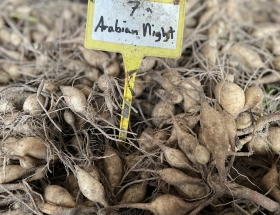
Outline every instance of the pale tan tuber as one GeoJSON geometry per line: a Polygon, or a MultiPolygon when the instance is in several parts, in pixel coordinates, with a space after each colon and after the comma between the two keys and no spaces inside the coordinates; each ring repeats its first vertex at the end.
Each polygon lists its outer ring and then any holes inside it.
{"type": "Polygon", "coordinates": [[[25,169],[18,165],[9,165],[4,168],[3,170],[3,167],[0,171],[0,183],[7,183],[11,182],[20,178],[30,171],[29,169],[25,169]]]}
{"type": "Polygon", "coordinates": [[[212,107],[208,103],[204,102],[201,107],[200,118],[201,129],[199,133],[200,138],[209,150],[210,150],[211,154],[215,160],[217,169],[218,169],[220,180],[224,182],[226,175],[225,164],[228,152],[229,144],[229,139],[224,119],[222,115],[212,107]]]}
{"type": "Polygon", "coordinates": [[[244,110],[253,109],[259,107],[261,105],[264,95],[264,94],[261,88],[255,85],[248,87],[245,91],[245,101],[244,110]]]}
{"type": "Polygon", "coordinates": [[[197,203],[189,203],[184,201],[178,197],[169,194],[165,194],[155,198],[151,203],[133,203],[120,205],[114,208],[136,208],[146,210],[148,210],[152,212],[156,215],[170,215],[174,214],[179,215],[184,215],[196,207],[197,207],[197,203]]]}
{"type": "Polygon", "coordinates": [[[253,117],[251,113],[247,112],[242,112],[244,113],[239,114],[238,118],[236,120],[236,128],[239,129],[244,129],[252,125],[253,121],[253,117]]]}
{"type": "Polygon", "coordinates": [[[252,140],[250,144],[251,144],[253,152],[254,153],[260,155],[267,155],[270,150],[269,142],[263,137],[258,136],[256,137],[252,140]]]}
{"type": "Polygon", "coordinates": [[[257,52],[250,48],[244,45],[236,44],[232,46],[230,50],[231,54],[234,56],[241,62],[250,68],[266,68],[266,66],[263,62],[260,56],[257,52]]]}
{"type": "Polygon", "coordinates": [[[125,191],[119,204],[134,203],[139,203],[143,201],[146,195],[146,193],[147,183],[140,183],[131,186],[125,191]]]}
{"type": "Polygon", "coordinates": [[[275,153],[279,154],[280,152],[280,128],[278,127],[270,127],[269,130],[268,139],[271,144],[272,149],[275,153]]]}
{"type": "Polygon", "coordinates": [[[40,161],[40,160],[33,158],[29,156],[16,156],[17,159],[18,157],[20,164],[20,166],[25,169],[29,169],[34,167],[38,165],[40,161]]]}
{"type": "Polygon", "coordinates": [[[31,115],[35,115],[40,114],[43,110],[42,106],[39,104],[38,100],[39,100],[42,105],[44,106],[44,104],[45,100],[43,96],[39,95],[38,99],[37,101],[37,94],[32,94],[26,99],[23,105],[23,110],[30,114],[31,115]]]}
{"type": "Polygon", "coordinates": [[[104,63],[103,62],[104,74],[108,75],[112,77],[118,77],[120,73],[120,69],[119,65],[116,61],[112,60],[113,61],[108,61],[104,63]]]}
{"type": "Polygon", "coordinates": [[[82,114],[86,114],[86,110],[87,102],[86,98],[82,91],[81,91],[74,87],[68,86],[60,86],[60,89],[63,94],[65,102],[72,111],[75,112],[82,114]]]}
{"type": "Polygon", "coordinates": [[[110,89],[115,87],[115,84],[112,78],[112,77],[109,76],[105,74],[104,74],[100,76],[98,80],[98,86],[103,92],[107,90],[111,90],[110,89]]]}
{"type": "Polygon", "coordinates": [[[171,118],[172,115],[170,114],[175,114],[175,109],[174,105],[169,104],[164,101],[159,101],[154,107],[151,117],[152,117],[152,121],[156,126],[160,125],[163,121],[169,118],[171,118]]]}
{"type": "Polygon", "coordinates": [[[161,178],[163,180],[167,183],[173,185],[177,185],[175,186],[186,184],[196,184],[201,182],[201,179],[192,177],[187,175],[183,172],[175,168],[165,168],[163,169],[157,171],[157,172],[161,178]]]}
{"type": "Polygon", "coordinates": [[[120,157],[115,150],[107,146],[105,151],[104,154],[104,160],[103,158],[104,164],[104,171],[107,179],[110,185],[113,190],[118,186],[122,178],[123,174],[123,165],[120,157]]]}
{"type": "Polygon", "coordinates": [[[11,112],[16,109],[14,101],[10,100],[6,100],[2,99],[0,101],[0,113],[7,113],[11,112]]]}
{"type": "Polygon", "coordinates": [[[45,188],[43,196],[45,201],[48,203],[53,204],[58,206],[69,207],[75,207],[75,203],[70,193],[64,188],[60,186],[56,185],[49,185],[45,188]]]}
{"type": "Polygon", "coordinates": [[[201,84],[199,80],[197,78],[193,78],[187,78],[182,81],[179,86],[181,87],[180,93],[181,92],[182,94],[184,99],[183,103],[184,111],[187,113],[194,113],[199,111],[199,106],[200,98],[199,89],[201,88],[201,84]]]}
{"type": "Polygon", "coordinates": [[[174,185],[176,191],[183,197],[189,199],[199,199],[205,196],[206,196],[209,191],[208,187],[204,184],[191,184],[185,183],[187,184],[174,185]]]}
{"type": "Polygon", "coordinates": [[[18,67],[19,66],[13,65],[15,64],[6,63],[2,65],[3,70],[8,73],[12,80],[13,79],[18,79],[21,75],[21,73],[18,67]]]}
{"type": "Polygon", "coordinates": [[[193,149],[193,154],[198,163],[203,164],[204,164],[208,163],[211,157],[211,155],[209,151],[206,147],[203,146],[198,144],[194,150],[193,149]]]}
{"type": "Polygon", "coordinates": [[[94,67],[102,68],[103,63],[109,59],[109,55],[106,53],[101,51],[91,50],[87,49],[80,45],[78,47],[82,53],[85,60],[88,64],[94,67]]]}
{"type": "Polygon", "coordinates": [[[25,137],[20,139],[8,138],[2,148],[4,152],[11,156],[15,155],[16,156],[29,156],[33,158],[40,159],[47,159],[48,154],[47,153],[47,147],[43,141],[39,138],[35,137],[25,137]]]}
{"type": "Polygon", "coordinates": [[[93,82],[97,81],[100,76],[101,76],[101,72],[96,68],[92,68],[91,70],[86,70],[85,73],[85,77],[91,81],[92,82],[93,82]]]}
{"type": "Polygon", "coordinates": [[[273,164],[271,168],[266,175],[265,174],[261,180],[262,184],[262,185],[265,191],[267,192],[269,191],[268,195],[278,202],[280,202],[280,197],[279,180],[279,173],[277,169],[277,165],[275,164],[273,164]]]}
{"type": "Polygon", "coordinates": [[[173,104],[177,104],[181,102],[183,99],[182,95],[180,93],[176,88],[176,86],[172,84],[169,80],[161,75],[160,74],[159,72],[151,71],[150,72],[146,73],[162,86],[162,88],[164,88],[166,96],[173,104]]]}
{"type": "Polygon", "coordinates": [[[159,146],[163,152],[165,158],[169,165],[176,168],[186,170],[194,170],[191,163],[184,153],[181,151],[180,150],[165,146],[166,145],[160,144],[159,145],[159,146]]]}
{"type": "Polygon", "coordinates": [[[280,56],[276,56],[276,58],[275,56],[272,62],[273,65],[275,70],[280,71],[280,56]]]}
{"type": "Polygon", "coordinates": [[[138,97],[143,93],[144,89],[145,91],[145,86],[142,79],[137,77],[136,77],[134,85],[134,93],[135,95],[133,96],[138,97]]]}
{"type": "Polygon", "coordinates": [[[158,146],[156,143],[156,141],[163,141],[167,140],[168,136],[165,131],[156,131],[153,129],[149,127],[143,131],[138,140],[139,146],[142,150],[149,152],[154,150],[158,148],[158,146]],[[151,139],[152,138],[154,139],[151,139]]]}
{"type": "Polygon", "coordinates": [[[155,61],[156,63],[155,59],[148,58],[144,58],[146,59],[143,59],[139,68],[137,71],[139,74],[147,71],[151,69],[155,66],[155,61]]]}
{"type": "Polygon", "coordinates": [[[222,81],[216,85],[214,93],[215,93],[215,97],[220,105],[229,113],[233,115],[240,113],[244,106],[245,102],[245,95],[243,91],[237,84],[223,81],[222,81]]]}
{"type": "Polygon", "coordinates": [[[87,172],[76,165],[75,167],[78,181],[79,186],[81,191],[85,197],[94,202],[100,203],[101,204],[105,207],[109,206],[108,205],[105,195],[106,196],[104,188],[102,184],[91,175],[87,172]]]}

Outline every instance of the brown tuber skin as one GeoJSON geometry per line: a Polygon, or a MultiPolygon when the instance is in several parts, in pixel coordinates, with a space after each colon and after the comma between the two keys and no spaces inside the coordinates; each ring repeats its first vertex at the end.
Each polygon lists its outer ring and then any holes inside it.
{"type": "Polygon", "coordinates": [[[237,44],[233,46],[232,46],[230,50],[231,54],[248,67],[251,68],[266,68],[266,66],[263,62],[259,54],[252,49],[246,46],[237,44]]]}
{"type": "Polygon", "coordinates": [[[158,141],[163,141],[167,140],[168,136],[165,131],[156,131],[153,129],[149,127],[143,131],[138,140],[140,148],[145,151],[150,152],[158,148],[158,145],[155,143],[158,141]],[[146,135],[152,136],[154,138],[152,139],[146,135]]]}
{"type": "Polygon", "coordinates": [[[104,70],[104,74],[108,75],[112,77],[118,77],[120,73],[120,71],[119,64],[115,61],[109,61],[104,63],[103,64],[104,70]]]}
{"type": "Polygon", "coordinates": [[[133,153],[128,155],[123,159],[125,159],[126,167],[129,169],[133,167],[141,158],[141,153],[138,151],[137,151],[133,153]]]}
{"type": "Polygon", "coordinates": [[[236,128],[239,129],[244,129],[252,125],[253,121],[253,117],[252,117],[251,113],[247,112],[242,112],[244,113],[239,114],[238,118],[236,120],[236,128]]]}
{"type": "Polygon", "coordinates": [[[64,188],[60,186],[56,185],[49,185],[45,188],[44,192],[44,196],[43,194],[44,200],[48,203],[50,203],[58,206],[69,207],[75,207],[75,203],[70,193],[64,188]]]}
{"type": "Polygon", "coordinates": [[[115,150],[107,146],[104,155],[104,171],[107,179],[110,185],[113,190],[118,186],[123,176],[123,165],[120,157],[115,150]]]}
{"type": "Polygon", "coordinates": [[[173,104],[177,104],[181,102],[183,99],[182,95],[177,90],[175,86],[166,78],[162,76],[156,72],[155,71],[151,71],[151,72],[146,73],[153,78],[156,81],[163,87],[165,91],[169,96],[168,96],[173,104]]]}
{"type": "Polygon", "coordinates": [[[245,104],[243,110],[246,110],[255,108],[262,104],[263,97],[264,95],[262,89],[259,87],[255,85],[248,87],[245,91],[245,104]]]}
{"type": "Polygon", "coordinates": [[[177,123],[174,119],[174,127],[176,130],[176,131],[178,138],[178,144],[180,148],[185,154],[189,154],[191,152],[197,147],[198,143],[197,138],[192,135],[193,134],[187,133],[190,131],[183,125],[185,124],[177,123]]]}
{"type": "Polygon", "coordinates": [[[260,155],[267,155],[270,150],[270,147],[268,142],[265,138],[258,136],[254,138],[251,142],[253,153],[260,155]]]}
{"type": "Polygon", "coordinates": [[[145,86],[142,79],[137,77],[136,77],[134,85],[134,89],[135,97],[139,97],[143,92],[145,90],[145,86]]]}
{"type": "Polygon", "coordinates": [[[78,84],[80,85],[75,85],[75,88],[79,89],[86,97],[87,100],[88,98],[91,93],[92,92],[91,87],[88,86],[83,84],[78,84]]]}
{"type": "Polygon", "coordinates": [[[149,58],[144,58],[146,59],[143,59],[139,68],[137,72],[139,73],[137,74],[143,73],[150,70],[151,69],[155,66],[155,62],[157,62],[153,59],[149,58]]]}
{"type": "Polygon", "coordinates": [[[274,62],[272,62],[275,69],[275,70],[280,71],[280,56],[276,56],[273,61],[274,62]]]}
{"type": "MultiPolygon", "coordinates": [[[[150,203],[135,203],[119,205],[110,207],[104,210],[112,209],[125,208],[136,208],[146,210],[148,210],[154,213],[154,215],[174,215],[172,214],[180,215],[184,215],[191,211],[193,209],[198,206],[198,204],[193,202],[190,203],[186,202],[179,198],[173,195],[167,194],[159,196],[150,203]]],[[[99,211],[101,215],[103,211],[99,211]]]]}
{"type": "Polygon", "coordinates": [[[143,201],[146,195],[146,193],[147,183],[138,183],[140,184],[133,185],[130,187],[125,191],[119,204],[135,203],[139,203],[143,201]]]}
{"type": "Polygon", "coordinates": [[[92,70],[86,70],[85,73],[85,77],[92,82],[93,82],[97,81],[100,76],[101,76],[101,72],[97,69],[95,68],[90,69],[92,70]]]}
{"type": "Polygon", "coordinates": [[[3,170],[3,167],[0,171],[0,183],[7,183],[11,182],[20,178],[30,171],[29,169],[25,169],[18,165],[9,165],[4,168],[3,170]]]}
{"type": "Polygon", "coordinates": [[[162,144],[159,144],[160,149],[162,150],[166,160],[169,164],[171,166],[179,169],[188,170],[194,170],[191,163],[184,153],[181,151],[180,150],[168,147],[162,144]]]}
{"type": "Polygon", "coordinates": [[[172,215],[170,214],[182,215],[186,214],[195,204],[185,202],[179,198],[171,195],[163,195],[156,198],[156,199],[152,201],[151,206],[151,211],[156,215],[172,215]]]}
{"type": "MultiPolygon", "coordinates": [[[[23,105],[23,110],[27,112],[28,113],[33,116],[41,113],[43,110],[40,104],[38,103],[37,98],[37,94],[33,94],[29,96],[25,101],[23,105]]],[[[44,105],[45,100],[43,96],[39,95],[39,97],[38,98],[42,105],[44,105]]]]}
{"type": "Polygon", "coordinates": [[[87,172],[76,165],[75,167],[78,181],[79,186],[81,191],[85,197],[94,202],[100,203],[101,204],[105,207],[108,207],[108,204],[105,198],[105,191],[103,185],[91,175],[87,172]]]}
{"type": "Polygon", "coordinates": [[[175,114],[175,109],[174,105],[169,104],[161,100],[160,102],[155,105],[153,110],[152,113],[151,117],[154,119],[152,119],[153,123],[157,126],[160,125],[163,121],[169,118],[171,118],[172,114],[170,113],[175,114]]]}
{"type": "Polygon", "coordinates": [[[64,99],[68,107],[74,112],[80,113],[82,114],[86,114],[87,99],[86,98],[83,92],[74,87],[68,86],[60,86],[60,89],[64,97],[64,99]]]}
{"type": "Polygon", "coordinates": [[[200,90],[201,85],[200,81],[198,79],[194,78],[185,78],[180,84],[181,89],[180,92],[182,93],[184,100],[183,104],[184,110],[184,112],[189,113],[195,113],[199,111],[200,98],[200,94],[198,91],[199,88],[200,90]],[[190,86],[189,82],[196,86],[198,87],[196,88],[194,88],[191,84],[190,86]]]}
{"type": "Polygon", "coordinates": [[[0,75],[1,79],[0,80],[0,84],[8,84],[10,81],[10,75],[6,72],[0,69],[0,75]]]}
{"type": "Polygon", "coordinates": [[[280,154],[280,141],[279,143],[280,137],[280,128],[278,127],[270,127],[268,137],[269,142],[271,143],[272,149],[275,153],[280,154]]]}
{"type": "Polygon", "coordinates": [[[216,43],[216,41],[214,40],[208,40],[210,41],[206,42],[201,49],[201,52],[205,57],[207,61],[207,65],[208,64],[212,67],[214,66],[217,60],[218,51],[217,48],[218,50],[216,43]]]}
{"type": "Polygon", "coordinates": [[[11,112],[15,110],[15,102],[11,100],[6,100],[2,99],[1,101],[0,99],[0,113],[7,113],[11,112]]]}
{"type": "Polygon", "coordinates": [[[29,169],[34,167],[38,165],[41,161],[37,159],[27,156],[16,156],[17,159],[18,157],[20,164],[20,166],[25,169],[29,169]]]}
{"type": "Polygon", "coordinates": [[[185,184],[194,184],[201,183],[202,180],[197,178],[191,177],[187,175],[183,172],[177,169],[173,168],[164,168],[166,169],[158,170],[157,172],[161,178],[163,180],[167,183],[173,185],[177,185],[177,186],[185,184]]]}
{"type": "Polygon", "coordinates": [[[222,115],[217,111],[213,108],[208,105],[208,103],[204,102],[202,104],[200,116],[201,131],[200,133],[201,137],[206,145],[209,149],[212,155],[216,162],[216,166],[218,170],[221,182],[225,180],[226,176],[225,163],[227,156],[229,143],[229,139],[228,134],[226,130],[226,126],[222,115]]]}
{"type": "Polygon", "coordinates": [[[279,173],[277,169],[277,165],[275,164],[273,164],[271,168],[267,174],[263,177],[261,181],[263,187],[266,192],[271,191],[267,194],[279,203],[280,201],[280,197],[279,180],[279,173]]]}
{"type": "Polygon", "coordinates": [[[176,129],[176,133],[178,137],[178,144],[180,148],[186,155],[191,162],[196,165],[198,163],[202,164],[206,164],[210,159],[210,153],[206,147],[199,145],[197,138],[188,132],[187,128],[182,125],[183,124],[177,123],[174,119],[174,128],[176,129]]]}
{"type": "Polygon", "coordinates": [[[106,53],[101,51],[91,50],[87,49],[82,46],[77,47],[79,48],[82,53],[85,60],[88,64],[94,67],[102,68],[103,63],[109,59],[109,55],[106,53]]]}
{"type": "Polygon", "coordinates": [[[189,184],[185,183],[187,184],[175,185],[174,184],[175,189],[180,195],[181,196],[188,199],[198,199],[202,198],[207,195],[208,191],[209,193],[209,188],[204,184],[189,184]]]}
{"type": "Polygon", "coordinates": [[[112,77],[109,76],[105,74],[104,74],[100,76],[98,80],[98,86],[103,92],[107,90],[111,90],[110,89],[115,87],[115,83],[112,81],[112,77]]]}
{"type": "Polygon", "coordinates": [[[4,144],[3,149],[7,155],[24,156],[29,156],[38,159],[47,159],[47,148],[43,141],[40,139],[36,137],[25,137],[19,140],[14,140],[10,138],[7,139],[6,144],[4,144]]]}
{"type": "Polygon", "coordinates": [[[178,86],[180,84],[182,77],[180,73],[176,71],[172,71],[168,70],[162,74],[163,77],[168,79],[171,83],[172,84],[176,86],[178,86]]]}
{"type": "Polygon", "coordinates": [[[209,162],[211,156],[209,150],[205,147],[201,145],[196,145],[198,146],[194,149],[193,154],[197,161],[197,162],[201,164],[205,164],[209,162]]]}
{"type": "Polygon", "coordinates": [[[50,81],[46,81],[45,83],[44,81],[43,89],[42,90],[46,92],[54,92],[58,91],[58,87],[55,85],[56,84],[50,81]]]}
{"type": "MultiPolygon", "coordinates": [[[[174,124],[174,120],[177,121],[181,121],[179,122],[185,125],[183,126],[190,128],[188,129],[193,129],[198,122],[200,118],[200,116],[198,115],[194,115],[187,113],[180,113],[182,114],[177,114],[177,115],[173,117],[175,118],[171,118],[165,121],[166,124],[172,124],[172,125],[174,124]]],[[[176,130],[175,128],[174,130],[176,130]]]]}
{"type": "Polygon", "coordinates": [[[224,110],[233,115],[237,114],[241,112],[244,106],[245,102],[245,95],[243,91],[237,84],[223,81],[219,83],[218,83],[215,88],[215,97],[220,105],[222,106],[224,110]]]}
{"type": "Polygon", "coordinates": [[[18,79],[21,75],[20,71],[19,70],[18,66],[8,63],[4,63],[2,66],[3,70],[8,73],[11,78],[14,79],[18,79]]]}
{"type": "Polygon", "coordinates": [[[152,151],[158,148],[158,145],[152,141],[152,139],[148,136],[151,136],[151,138],[154,134],[154,129],[150,127],[147,127],[141,134],[139,138],[138,139],[139,146],[142,150],[147,151],[152,151]]]}
{"type": "Polygon", "coordinates": [[[235,141],[237,134],[237,130],[235,121],[233,116],[225,111],[224,109],[221,113],[224,119],[226,127],[226,131],[227,131],[229,137],[230,147],[232,148],[229,150],[234,152],[236,147],[235,142],[237,141],[235,141]]]}

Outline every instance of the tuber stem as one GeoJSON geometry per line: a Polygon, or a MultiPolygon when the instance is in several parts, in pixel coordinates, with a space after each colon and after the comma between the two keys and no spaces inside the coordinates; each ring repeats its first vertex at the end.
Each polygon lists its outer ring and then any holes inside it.
{"type": "Polygon", "coordinates": [[[280,111],[279,111],[272,113],[273,114],[263,116],[258,119],[255,126],[255,132],[261,131],[266,124],[274,121],[280,120],[280,111]]]}

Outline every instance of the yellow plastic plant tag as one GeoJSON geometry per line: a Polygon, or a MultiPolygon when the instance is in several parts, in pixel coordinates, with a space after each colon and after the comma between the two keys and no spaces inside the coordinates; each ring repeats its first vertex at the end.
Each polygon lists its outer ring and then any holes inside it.
{"type": "Polygon", "coordinates": [[[122,53],[124,61],[126,76],[124,93],[124,97],[120,127],[121,131],[119,137],[122,141],[126,139],[130,113],[130,106],[132,102],[134,83],[137,71],[144,56],[154,56],[170,58],[176,58],[181,55],[182,43],[184,27],[185,9],[186,0],[95,0],[88,0],[88,9],[86,30],[85,47],[89,49],[95,49],[122,53]]]}

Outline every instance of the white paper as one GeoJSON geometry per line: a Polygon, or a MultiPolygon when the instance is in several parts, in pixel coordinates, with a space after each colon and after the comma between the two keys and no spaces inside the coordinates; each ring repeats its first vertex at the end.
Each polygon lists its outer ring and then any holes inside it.
{"type": "Polygon", "coordinates": [[[95,0],[94,14],[93,21],[92,39],[102,41],[111,42],[141,46],[156,47],[160,48],[175,49],[177,40],[178,26],[180,6],[171,4],[157,2],[153,2],[146,0],[133,1],[127,0],[95,0]]]}

